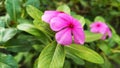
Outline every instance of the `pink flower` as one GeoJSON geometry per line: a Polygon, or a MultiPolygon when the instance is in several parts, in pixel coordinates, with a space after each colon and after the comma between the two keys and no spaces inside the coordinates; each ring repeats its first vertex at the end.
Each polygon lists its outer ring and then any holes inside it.
{"type": "Polygon", "coordinates": [[[110,37],[112,36],[112,34],[109,28],[105,23],[99,22],[95,22],[90,25],[91,30],[90,31],[94,33],[101,33],[103,35],[101,39],[104,40],[106,39],[107,35],[110,37]]]}
{"type": "Polygon", "coordinates": [[[42,17],[44,21],[48,21],[48,23],[49,23],[52,30],[57,32],[55,36],[56,39],[59,44],[66,45],[70,45],[72,42],[72,38],[74,38],[74,43],[79,44],[84,44],[85,38],[84,32],[82,27],[79,21],[75,19],[71,16],[62,12],[63,13],[56,11],[52,11],[54,12],[48,13],[48,17],[46,13],[43,15],[45,17],[42,17]],[[56,16],[52,14],[55,14],[53,13],[58,14],[56,16]],[[49,22],[48,20],[49,17],[49,22]]]}
{"type": "Polygon", "coordinates": [[[49,23],[52,18],[57,16],[59,14],[63,12],[55,11],[45,11],[43,17],[42,15],[42,20],[46,22],[47,23],[49,23]]]}

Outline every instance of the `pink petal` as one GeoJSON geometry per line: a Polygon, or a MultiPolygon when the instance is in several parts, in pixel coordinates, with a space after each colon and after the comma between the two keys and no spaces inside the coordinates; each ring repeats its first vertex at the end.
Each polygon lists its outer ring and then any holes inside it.
{"type": "Polygon", "coordinates": [[[67,27],[69,22],[68,22],[63,19],[59,17],[54,17],[50,22],[50,26],[52,30],[57,31],[58,31],[66,27],[67,27]]]}
{"type": "Polygon", "coordinates": [[[76,19],[75,20],[74,18],[72,23],[74,24],[75,28],[82,28],[82,24],[76,19]]]}
{"type": "Polygon", "coordinates": [[[107,33],[108,31],[108,36],[111,37],[112,37],[112,34],[109,28],[108,27],[107,33]]]}
{"type": "Polygon", "coordinates": [[[100,39],[105,40],[107,36],[107,33],[105,32],[102,37],[102,38],[100,39]]]}
{"type": "Polygon", "coordinates": [[[97,30],[99,30],[99,33],[104,34],[107,32],[107,28],[105,27],[101,27],[97,30]]]}
{"type": "Polygon", "coordinates": [[[105,23],[99,22],[94,22],[96,23],[92,23],[90,26],[91,30],[91,32],[98,33],[105,34],[106,30],[108,27],[105,23]]]}
{"type": "Polygon", "coordinates": [[[45,11],[44,15],[42,16],[42,20],[46,22],[46,23],[50,23],[50,20],[59,14],[61,12],[55,11],[45,11]]]}
{"type": "Polygon", "coordinates": [[[72,39],[71,30],[69,28],[65,28],[67,29],[62,30],[55,34],[57,35],[55,37],[58,43],[64,45],[70,45],[72,43],[72,39]]]}
{"type": "Polygon", "coordinates": [[[98,33],[98,29],[94,27],[89,30],[94,33],[98,33]]]}
{"type": "Polygon", "coordinates": [[[74,38],[74,42],[77,44],[84,44],[85,38],[84,32],[82,28],[76,28],[72,30],[74,38]]]}
{"type": "Polygon", "coordinates": [[[63,19],[68,22],[72,22],[73,18],[72,20],[72,16],[69,15],[64,13],[62,13],[57,16],[63,19]]]}
{"type": "Polygon", "coordinates": [[[100,25],[100,27],[107,27],[107,25],[105,23],[101,22],[95,22],[91,24],[90,27],[97,27],[97,25],[100,25]]]}
{"type": "Polygon", "coordinates": [[[71,23],[77,28],[82,28],[82,26],[79,21],[75,19],[71,16],[67,14],[63,13],[59,14],[58,13],[58,17],[62,18],[64,20],[69,23],[71,23]]]}
{"type": "Polygon", "coordinates": [[[112,34],[109,28],[108,27],[103,35],[104,36],[100,39],[105,40],[107,35],[109,36],[109,39],[112,35],[112,34]]]}

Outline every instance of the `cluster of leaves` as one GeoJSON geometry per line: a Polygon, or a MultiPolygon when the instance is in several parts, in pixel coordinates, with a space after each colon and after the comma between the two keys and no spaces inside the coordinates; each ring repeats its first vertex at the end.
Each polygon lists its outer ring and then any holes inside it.
{"type": "MultiPolygon", "coordinates": [[[[90,32],[89,31],[89,26],[93,21],[90,20],[94,18],[94,21],[108,22],[110,20],[107,18],[104,19],[102,16],[97,16],[89,17],[89,13],[88,16],[86,13],[85,17],[77,14],[78,13],[77,11],[79,10],[71,11],[70,9],[67,5],[63,4],[61,5],[53,8],[57,8],[57,10],[70,14],[75,18],[82,22],[83,27],[85,27],[85,33],[86,37],[85,44],[83,45],[72,44],[68,47],[69,46],[62,46],[56,43],[54,36],[55,32],[52,31],[49,27],[49,25],[41,20],[41,16],[42,16],[46,6],[44,5],[44,9],[42,6],[41,8],[41,3],[46,4],[47,3],[54,6],[53,4],[48,3],[50,1],[44,0],[46,1],[40,0],[8,0],[4,0],[0,2],[2,4],[4,3],[6,11],[5,14],[1,14],[0,19],[0,68],[81,68],[79,67],[86,68],[114,68],[115,66],[120,64],[120,37],[116,32],[114,28],[108,23],[107,23],[111,29],[112,33],[112,38],[110,38],[104,41],[100,40],[100,39],[102,35],[100,34],[94,34],[90,32]]],[[[66,4],[71,5],[80,2],[82,6],[86,8],[87,6],[87,2],[82,0],[69,0],[71,1],[66,4]],[[72,4],[69,3],[73,2],[72,3],[72,4]]],[[[91,10],[92,14],[98,12],[92,11],[96,9],[94,9],[91,10]]],[[[0,12],[3,12],[4,9],[0,9],[0,12]]],[[[53,3],[58,3],[58,1],[54,1],[53,3]]],[[[52,9],[51,6],[47,8],[52,9]]],[[[93,3],[95,4],[94,6],[97,4],[93,3]]],[[[77,8],[78,7],[74,8],[77,9],[77,8]]],[[[116,13],[118,13],[117,10],[116,13]]],[[[93,14],[96,15],[98,14],[93,14]]],[[[120,23],[119,21],[118,24],[120,23]]]]}

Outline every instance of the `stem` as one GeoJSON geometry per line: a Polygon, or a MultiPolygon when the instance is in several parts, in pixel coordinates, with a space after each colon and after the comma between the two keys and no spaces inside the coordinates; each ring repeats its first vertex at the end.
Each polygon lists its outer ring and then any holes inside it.
{"type": "Polygon", "coordinates": [[[120,50],[112,50],[113,53],[120,53],[120,50]]]}
{"type": "Polygon", "coordinates": [[[6,49],[6,47],[2,46],[0,46],[0,48],[6,49]]]}

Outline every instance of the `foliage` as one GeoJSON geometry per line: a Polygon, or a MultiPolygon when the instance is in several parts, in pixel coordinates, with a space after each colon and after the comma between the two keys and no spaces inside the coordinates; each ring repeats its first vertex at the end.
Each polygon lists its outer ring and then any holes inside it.
{"type": "Polygon", "coordinates": [[[120,0],[88,0],[90,1],[84,0],[52,0],[51,2],[48,0],[1,0],[0,3],[0,68],[119,68],[120,66],[120,29],[119,31],[120,19],[119,21],[120,15],[120,0]],[[69,46],[63,46],[57,43],[54,38],[55,32],[54,32],[50,29],[49,25],[41,20],[41,15],[42,17],[44,10],[55,10],[62,11],[71,15],[80,21],[85,30],[86,39],[84,45],[72,44],[69,46]],[[112,38],[109,38],[105,40],[100,39],[102,35],[100,34],[95,34],[90,32],[89,24],[90,25],[93,21],[97,21],[106,22],[110,28],[112,32],[112,38]]]}

